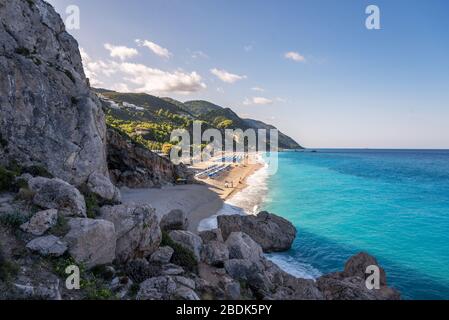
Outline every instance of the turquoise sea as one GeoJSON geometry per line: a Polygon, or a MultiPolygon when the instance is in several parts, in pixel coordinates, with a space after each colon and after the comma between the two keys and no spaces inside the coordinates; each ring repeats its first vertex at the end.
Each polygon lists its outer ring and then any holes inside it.
{"type": "Polygon", "coordinates": [[[429,150],[332,150],[328,149],[315,152],[284,152],[279,154],[279,168],[276,174],[268,177],[263,188],[266,192],[261,208],[280,215],[292,221],[298,229],[298,236],[289,252],[271,255],[272,259],[285,269],[297,275],[312,277],[342,269],[346,260],[357,252],[366,251],[375,256],[386,270],[390,285],[400,290],[404,299],[449,299],[449,151],[429,150]]]}

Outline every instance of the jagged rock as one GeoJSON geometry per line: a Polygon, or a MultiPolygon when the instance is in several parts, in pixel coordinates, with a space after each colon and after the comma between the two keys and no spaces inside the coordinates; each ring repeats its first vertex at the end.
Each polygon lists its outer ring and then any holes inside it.
{"type": "Polygon", "coordinates": [[[169,233],[170,238],[175,242],[187,249],[192,251],[198,261],[201,259],[201,252],[203,243],[201,238],[197,235],[188,231],[176,230],[169,233]]]}
{"type": "Polygon", "coordinates": [[[229,252],[229,259],[246,259],[252,261],[259,261],[263,253],[261,248],[251,237],[246,234],[242,232],[234,232],[230,234],[225,243],[228,248],[229,252]]]}
{"type": "Polygon", "coordinates": [[[289,221],[273,214],[265,212],[261,212],[257,215],[223,215],[218,217],[218,226],[221,230],[225,240],[233,232],[243,232],[247,234],[262,247],[264,252],[270,252],[285,251],[291,248],[291,246],[296,236],[296,229],[289,221]]]}
{"type": "Polygon", "coordinates": [[[159,225],[159,221],[154,209],[147,205],[142,206],[138,205],[119,205],[115,206],[105,206],[100,209],[100,217],[105,220],[110,221],[114,224],[117,237],[116,256],[119,261],[124,262],[134,258],[147,257],[153,253],[159,246],[162,239],[162,234],[159,225]]]}
{"type": "Polygon", "coordinates": [[[209,242],[212,241],[224,242],[223,237],[220,229],[214,229],[212,230],[208,230],[200,232],[199,235],[202,239],[204,244],[205,243],[209,242]]]}
{"type": "Polygon", "coordinates": [[[227,245],[221,242],[215,241],[211,241],[203,245],[202,249],[201,254],[202,261],[209,265],[216,266],[223,266],[224,262],[229,259],[229,251],[227,245]]]}
{"type": "Polygon", "coordinates": [[[163,231],[182,230],[187,230],[188,228],[188,220],[185,213],[181,210],[177,209],[171,211],[162,217],[161,221],[160,226],[163,231]]]}
{"type": "Polygon", "coordinates": [[[161,276],[159,277],[151,278],[141,283],[140,288],[136,298],[138,300],[169,300],[175,292],[177,288],[177,285],[173,278],[169,276],[161,276]]]}
{"type": "Polygon", "coordinates": [[[41,236],[48,230],[54,226],[57,222],[58,215],[58,211],[55,209],[48,209],[50,210],[41,211],[34,214],[30,221],[23,224],[19,227],[25,232],[27,232],[37,236],[41,236]]]}
{"type": "Polygon", "coordinates": [[[61,256],[66,252],[68,248],[66,243],[59,238],[50,234],[49,236],[41,237],[32,240],[25,246],[31,250],[39,253],[40,255],[45,256],[57,257],[61,256]]]}
{"type": "Polygon", "coordinates": [[[350,258],[346,264],[343,272],[338,272],[322,276],[317,280],[317,284],[326,299],[331,300],[396,300],[400,299],[400,293],[396,290],[387,286],[385,271],[378,265],[377,260],[366,253],[360,253],[350,258]],[[380,289],[368,289],[366,283],[366,279],[369,274],[366,274],[366,268],[371,265],[378,266],[380,270],[380,289]]]}
{"type": "Polygon", "coordinates": [[[123,299],[127,296],[133,285],[133,281],[130,278],[126,277],[115,277],[111,282],[109,286],[112,291],[116,294],[119,299],[123,299]]]}
{"type": "Polygon", "coordinates": [[[0,0],[0,88],[0,134],[5,144],[0,144],[0,162],[6,163],[13,160],[25,166],[34,165],[44,166],[53,175],[77,186],[85,183],[92,172],[97,171],[107,176],[107,165],[105,147],[105,135],[106,131],[105,118],[98,98],[90,91],[89,82],[85,77],[77,41],[66,31],[62,20],[51,5],[42,0],[20,1],[0,0]]]}
{"type": "Polygon", "coordinates": [[[187,287],[193,290],[195,290],[196,287],[195,282],[194,280],[181,276],[176,276],[173,278],[175,282],[179,285],[187,287]]]}
{"type": "Polygon", "coordinates": [[[126,186],[132,188],[141,188],[159,186],[164,184],[176,182],[176,178],[184,178],[192,181],[193,173],[184,166],[179,166],[175,165],[168,159],[161,157],[136,143],[113,128],[108,128],[107,133],[107,157],[111,178],[118,187],[126,186]]]}
{"type": "Polygon", "coordinates": [[[152,255],[151,255],[149,260],[152,262],[161,263],[161,264],[165,264],[169,263],[173,255],[174,251],[171,247],[166,246],[158,248],[152,255]]]}
{"type": "Polygon", "coordinates": [[[68,222],[70,230],[64,238],[64,240],[68,243],[70,255],[78,262],[85,263],[88,268],[111,263],[115,259],[116,243],[116,233],[114,225],[112,222],[104,220],[100,220],[76,218],[72,218],[68,222]]]}
{"type": "Polygon", "coordinates": [[[50,179],[41,177],[37,177],[29,180],[28,182],[30,190],[34,192],[33,203],[45,209],[55,209],[59,210],[59,213],[65,216],[86,217],[86,204],[83,196],[75,187],[60,179],[50,179]]]}
{"type": "Polygon", "coordinates": [[[87,186],[91,192],[98,196],[102,199],[111,201],[117,203],[121,202],[121,197],[120,190],[112,184],[109,178],[98,172],[95,172],[90,175],[88,179],[87,186]]]}

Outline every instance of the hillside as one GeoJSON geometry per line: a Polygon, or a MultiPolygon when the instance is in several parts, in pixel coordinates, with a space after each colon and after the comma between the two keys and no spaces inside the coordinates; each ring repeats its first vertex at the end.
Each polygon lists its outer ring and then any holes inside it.
{"type": "MultiPolygon", "coordinates": [[[[256,120],[241,118],[229,108],[224,108],[206,101],[188,101],[184,103],[170,98],[159,98],[148,94],[128,93],[120,93],[103,89],[95,89],[96,93],[103,99],[108,124],[125,132],[139,142],[152,149],[162,149],[163,145],[168,143],[170,139],[170,133],[175,129],[186,129],[191,131],[193,121],[198,120],[203,122],[203,129],[216,128],[221,130],[228,129],[275,129],[275,127],[256,120]]],[[[298,149],[302,147],[286,134],[279,132],[279,148],[284,149],[298,149]]]]}

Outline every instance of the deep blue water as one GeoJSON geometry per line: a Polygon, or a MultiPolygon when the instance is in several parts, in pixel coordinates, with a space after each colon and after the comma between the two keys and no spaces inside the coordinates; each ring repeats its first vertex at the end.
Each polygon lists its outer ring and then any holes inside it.
{"type": "Polygon", "coordinates": [[[268,179],[268,196],[262,208],[288,218],[298,229],[298,236],[290,252],[273,256],[279,263],[290,270],[315,276],[319,273],[325,273],[342,270],[346,260],[357,252],[366,251],[375,256],[386,270],[389,284],[399,289],[405,299],[449,299],[449,151],[389,150],[318,150],[318,152],[285,152],[279,154],[279,168],[277,173],[268,179]]]}

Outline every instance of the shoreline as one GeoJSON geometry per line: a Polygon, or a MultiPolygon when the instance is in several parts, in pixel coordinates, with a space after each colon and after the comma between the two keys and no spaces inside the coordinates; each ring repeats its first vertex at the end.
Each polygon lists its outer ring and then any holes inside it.
{"type": "MultiPolygon", "coordinates": [[[[148,204],[156,209],[156,213],[160,218],[166,214],[173,210],[179,209],[185,212],[189,222],[189,231],[197,233],[204,222],[217,216],[228,204],[234,198],[250,186],[248,179],[265,167],[262,163],[257,163],[233,165],[232,169],[214,179],[207,178],[202,180],[198,179],[196,184],[184,185],[167,186],[160,188],[141,188],[135,189],[121,188],[123,204],[148,204]],[[226,188],[226,183],[234,186],[226,188]]],[[[245,208],[239,208],[234,210],[240,209],[243,213],[245,208]]],[[[203,168],[209,164],[202,164],[203,168]]],[[[200,167],[195,170],[204,169],[200,167]]]]}

